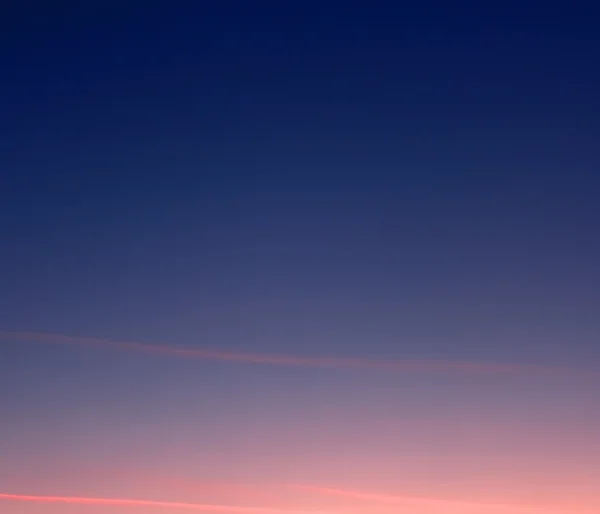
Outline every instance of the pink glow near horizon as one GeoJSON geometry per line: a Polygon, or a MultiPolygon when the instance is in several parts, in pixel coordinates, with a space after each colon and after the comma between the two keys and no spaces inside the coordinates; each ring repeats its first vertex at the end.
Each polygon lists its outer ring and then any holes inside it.
{"type": "Polygon", "coordinates": [[[210,513],[255,514],[390,514],[400,508],[411,508],[410,513],[421,514],[599,514],[600,509],[583,508],[574,506],[546,506],[489,504],[474,502],[405,496],[304,485],[279,486],[282,490],[286,488],[315,493],[324,497],[338,498],[340,502],[324,502],[317,508],[302,509],[267,506],[237,506],[218,504],[99,497],[63,496],[0,493],[0,502],[34,503],[42,505],[63,504],[96,506],[94,507],[150,508],[162,510],[187,510],[210,513]]]}
{"type": "Polygon", "coordinates": [[[450,500],[446,499],[387,494],[316,486],[300,484],[294,484],[293,487],[306,491],[353,500],[357,500],[368,503],[381,503],[391,505],[426,509],[422,512],[432,512],[443,514],[457,513],[464,514],[495,514],[562,514],[568,512],[572,514],[578,512],[591,514],[591,510],[580,510],[572,506],[566,507],[531,505],[497,504],[468,501],[450,500]]]}
{"type": "Polygon", "coordinates": [[[318,511],[289,510],[260,507],[248,507],[217,505],[198,504],[183,502],[171,502],[133,499],[99,498],[68,496],[26,495],[18,494],[0,493],[0,500],[49,504],[54,504],[59,503],[65,504],[110,506],[133,507],[150,507],[180,509],[194,510],[199,512],[214,513],[221,512],[235,514],[260,514],[264,513],[273,514],[318,514],[318,511]]]}
{"type": "MultiPolygon", "coordinates": [[[[0,498],[2,513],[21,514],[28,504],[37,504],[36,512],[54,514],[57,505],[92,506],[101,514],[130,509],[174,513],[179,510],[239,514],[307,514],[319,512],[340,514],[600,514],[600,497],[593,489],[593,482],[599,475],[591,445],[577,447],[583,433],[562,411],[557,426],[551,425],[555,415],[540,418],[521,412],[507,418],[481,410],[482,401],[461,411],[402,412],[402,404],[382,402],[378,411],[366,410],[364,402],[352,403],[352,416],[320,403],[317,409],[300,404],[288,419],[282,403],[272,404],[272,409],[240,415],[237,426],[228,417],[216,435],[202,431],[207,415],[199,408],[199,415],[191,414],[195,391],[180,393],[182,422],[176,423],[160,397],[149,397],[150,407],[139,420],[124,408],[114,409],[114,419],[102,418],[102,409],[88,409],[89,419],[68,404],[62,412],[70,416],[56,425],[61,427],[54,432],[51,424],[38,435],[35,417],[24,420],[22,430],[31,432],[29,459],[18,453],[8,457],[0,498]],[[132,464],[143,453],[155,467],[132,464]],[[397,416],[387,416],[387,409],[396,409],[397,416]],[[76,433],[76,445],[70,437],[76,433]]],[[[545,372],[549,369],[455,361],[433,362],[279,356],[225,352],[49,334],[0,332],[0,339],[86,346],[185,358],[283,366],[379,369],[402,371],[498,374],[545,372]]]]}

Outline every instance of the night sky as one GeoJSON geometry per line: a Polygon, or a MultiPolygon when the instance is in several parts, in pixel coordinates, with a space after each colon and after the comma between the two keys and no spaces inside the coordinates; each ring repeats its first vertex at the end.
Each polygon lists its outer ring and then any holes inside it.
{"type": "Polygon", "coordinates": [[[282,2],[278,4],[197,2],[141,4],[4,2],[0,10],[0,511],[6,514],[173,514],[184,512],[247,514],[599,514],[600,506],[600,15],[579,5],[441,2],[424,6],[373,2],[282,2]]]}

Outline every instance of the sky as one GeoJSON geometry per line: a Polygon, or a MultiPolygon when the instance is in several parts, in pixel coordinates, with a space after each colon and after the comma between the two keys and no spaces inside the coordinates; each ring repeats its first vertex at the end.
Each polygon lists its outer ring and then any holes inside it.
{"type": "Polygon", "coordinates": [[[347,5],[325,1],[274,5],[177,2],[37,5],[5,1],[0,8],[0,413],[0,510],[5,514],[175,514],[186,511],[213,514],[600,514],[600,448],[600,235],[600,89],[598,15],[579,6],[501,2],[411,4],[370,2],[347,5]]]}

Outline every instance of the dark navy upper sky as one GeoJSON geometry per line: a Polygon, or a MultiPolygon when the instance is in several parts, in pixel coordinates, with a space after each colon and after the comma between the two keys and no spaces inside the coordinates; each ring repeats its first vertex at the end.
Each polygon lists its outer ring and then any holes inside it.
{"type": "Polygon", "coordinates": [[[529,354],[599,356],[591,345],[598,335],[598,222],[600,106],[599,40],[594,16],[576,8],[456,7],[332,7],[326,3],[271,8],[250,7],[46,8],[37,10],[3,7],[0,144],[2,248],[0,324],[8,328],[152,339],[204,340],[212,344],[281,346],[298,350],[306,344],[332,351],[367,351],[400,353],[529,354]]]}
{"type": "Polygon", "coordinates": [[[46,8],[35,10],[3,7],[0,156],[2,244],[0,325],[15,329],[235,345],[253,344],[299,351],[308,344],[333,352],[500,354],[522,352],[529,357],[599,356],[591,345],[598,336],[598,222],[600,106],[599,40],[593,15],[574,8],[458,7],[334,7],[324,3],[273,8],[249,7],[46,8]]]}
{"type": "Polygon", "coordinates": [[[600,182],[600,74],[597,67],[600,45],[594,13],[565,7],[468,6],[424,7],[384,6],[340,7],[326,3],[269,7],[87,7],[3,8],[0,142],[2,250],[0,272],[0,326],[10,329],[296,352],[547,360],[600,358],[593,343],[598,339],[600,182]]]}

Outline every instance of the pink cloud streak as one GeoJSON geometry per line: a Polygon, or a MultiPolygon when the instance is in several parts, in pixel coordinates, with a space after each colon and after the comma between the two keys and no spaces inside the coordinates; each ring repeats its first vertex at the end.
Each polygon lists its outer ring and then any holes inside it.
{"type": "Polygon", "coordinates": [[[563,373],[568,370],[543,366],[530,366],[514,364],[498,364],[472,361],[450,360],[422,360],[396,359],[392,360],[342,357],[304,357],[288,355],[277,355],[213,350],[204,348],[186,348],[160,344],[148,344],[136,342],[128,342],[45,333],[0,331],[0,339],[100,347],[133,352],[154,354],[191,359],[265,365],[341,369],[365,369],[398,372],[437,373],[448,372],[466,374],[493,374],[498,375],[535,373],[550,374],[563,373]]]}
{"type": "Polygon", "coordinates": [[[0,500],[49,504],[70,504],[104,506],[171,508],[193,510],[200,512],[213,513],[246,514],[319,514],[319,511],[308,511],[290,510],[256,507],[246,507],[202,504],[179,502],[105,498],[78,497],[76,496],[53,496],[31,495],[0,493],[0,500]]]}
{"type": "Polygon", "coordinates": [[[353,490],[298,484],[290,484],[291,487],[308,492],[313,492],[318,494],[368,502],[382,503],[399,506],[428,507],[439,513],[439,509],[448,513],[460,512],[464,514],[475,512],[479,514],[489,513],[502,514],[568,514],[600,514],[600,511],[573,507],[564,507],[540,505],[520,505],[496,503],[486,503],[443,499],[439,498],[419,497],[377,493],[353,490]]]}

